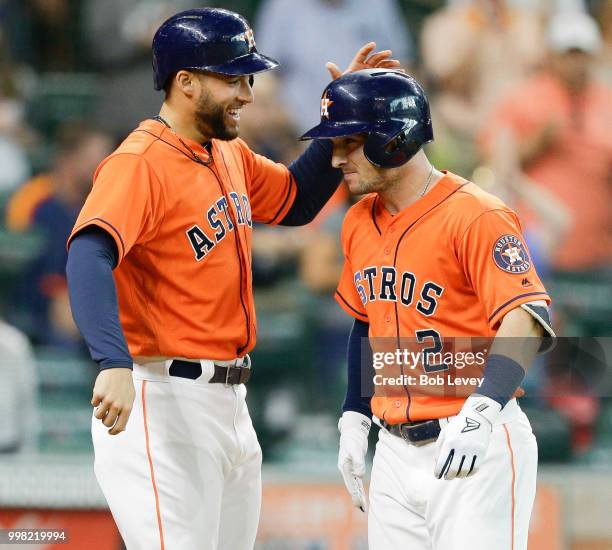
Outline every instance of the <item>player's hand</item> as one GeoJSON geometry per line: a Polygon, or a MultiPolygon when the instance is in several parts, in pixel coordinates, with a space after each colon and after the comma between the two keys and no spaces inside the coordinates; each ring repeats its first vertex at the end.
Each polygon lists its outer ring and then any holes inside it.
{"type": "Polygon", "coordinates": [[[468,398],[459,414],[443,427],[436,443],[434,475],[439,479],[443,478],[448,480],[466,477],[475,473],[483,462],[489,445],[494,420],[501,410],[500,404],[490,398],[474,394],[468,398]]]}
{"type": "Polygon", "coordinates": [[[367,506],[363,482],[363,478],[366,469],[365,460],[368,444],[368,436],[371,425],[370,419],[358,412],[348,411],[343,413],[338,425],[341,434],[338,461],[338,466],[348,491],[351,496],[353,505],[366,512],[367,506]]]}
{"type": "Polygon", "coordinates": [[[336,64],[332,62],[327,62],[326,66],[333,80],[334,80],[345,74],[365,69],[374,68],[396,68],[400,67],[400,62],[395,59],[391,59],[392,50],[384,50],[372,53],[376,46],[376,42],[369,42],[360,48],[346,70],[343,73],[336,64]]]}
{"type": "Polygon", "coordinates": [[[135,392],[132,375],[132,370],[128,368],[110,368],[101,371],[98,375],[94,386],[91,404],[95,408],[94,416],[109,428],[108,433],[112,435],[116,435],[125,430],[129,416],[131,412],[135,396],[135,392]]]}

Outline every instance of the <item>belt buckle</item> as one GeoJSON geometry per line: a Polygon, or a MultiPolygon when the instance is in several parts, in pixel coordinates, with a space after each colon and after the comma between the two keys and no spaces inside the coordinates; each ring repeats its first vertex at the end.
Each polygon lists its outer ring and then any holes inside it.
{"type": "Polygon", "coordinates": [[[407,431],[407,429],[411,425],[407,423],[403,423],[399,425],[399,432],[401,437],[406,443],[411,444],[412,444],[412,442],[409,438],[407,431]]]}
{"type": "Polygon", "coordinates": [[[409,430],[412,428],[417,428],[432,421],[430,420],[414,423],[409,424],[407,423],[400,426],[400,432],[404,440],[409,444],[419,447],[426,445],[434,441],[437,438],[431,438],[420,440],[414,441],[409,435],[409,430]]]}
{"type": "Polygon", "coordinates": [[[230,374],[234,368],[234,370],[238,371],[238,377],[240,381],[240,371],[243,369],[251,369],[251,360],[248,354],[244,358],[243,365],[228,365],[227,367],[225,381],[225,387],[229,387],[233,385],[229,381],[230,374]]]}
{"type": "Polygon", "coordinates": [[[251,369],[251,359],[249,354],[247,354],[244,356],[244,360],[242,365],[240,365],[240,368],[247,369],[251,369]]]}
{"type": "Polygon", "coordinates": [[[399,432],[401,437],[405,442],[409,444],[414,444],[411,440],[408,435],[408,428],[409,428],[411,424],[407,423],[403,423],[399,425],[399,432]]]}
{"type": "Polygon", "coordinates": [[[233,369],[239,369],[241,368],[234,365],[228,365],[226,368],[226,374],[224,386],[227,388],[231,387],[233,384],[229,382],[230,375],[233,369]]]}

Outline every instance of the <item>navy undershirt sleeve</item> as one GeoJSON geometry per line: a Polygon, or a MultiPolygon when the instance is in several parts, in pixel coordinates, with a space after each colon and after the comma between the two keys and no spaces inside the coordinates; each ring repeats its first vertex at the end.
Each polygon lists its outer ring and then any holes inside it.
{"type": "Polygon", "coordinates": [[[356,319],[350,334],[348,342],[347,356],[348,362],[348,380],[346,397],[342,407],[343,412],[350,411],[358,412],[371,418],[372,414],[370,403],[371,398],[374,392],[373,383],[374,372],[371,347],[368,342],[364,347],[365,356],[362,357],[362,338],[368,338],[369,324],[356,319]]]}
{"type": "Polygon", "coordinates": [[[89,349],[92,359],[97,362],[101,370],[116,367],[132,368],[132,359],[120,324],[117,294],[112,272],[117,263],[118,257],[116,245],[112,237],[102,229],[92,228],[78,234],[71,242],[66,269],[70,302],[74,320],[89,349]]]}
{"type": "Polygon", "coordinates": [[[300,226],[311,222],[335,192],[343,178],[341,170],[333,168],[331,164],[332,152],[332,144],[330,140],[314,140],[299,158],[290,164],[288,168],[294,178],[297,188],[295,199],[290,209],[281,221],[279,225],[292,226],[300,226]]]}
{"type": "Polygon", "coordinates": [[[476,393],[490,398],[498,402],[503,409],[514,393],[520,385],[526,374],[526,372],[522,366],[511,358],[500,354],[489,355],[483,374],[484,378],[476,393]]]}

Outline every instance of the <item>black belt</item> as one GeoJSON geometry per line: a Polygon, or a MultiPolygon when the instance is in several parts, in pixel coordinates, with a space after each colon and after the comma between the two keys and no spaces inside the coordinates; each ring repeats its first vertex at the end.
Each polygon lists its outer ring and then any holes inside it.
{"type": "MultiPolygon", "coordinates": [[[[247,383],[251,376],[250,360],[246,357],[244,366],[226,365],[228,366],[214,364],[214,375],[207,381],[210,383],[222,383],[226,385],[234,385],[247,383]]],[[[195,380],[199,378],[202,374],[202,368],[201,363],[182,360],[173,360],[170,366],[169,371],[170,376],[173,376],[195,380]]]]}
{"type": "Polygon", "coordinates": [[[439,436],[441,429],[440,423],[438,419],[415,423],[391,424],[381,420],[381,425],[392,434],[403,439],[409,443],[419,446],[435,441],[439,436]]]}

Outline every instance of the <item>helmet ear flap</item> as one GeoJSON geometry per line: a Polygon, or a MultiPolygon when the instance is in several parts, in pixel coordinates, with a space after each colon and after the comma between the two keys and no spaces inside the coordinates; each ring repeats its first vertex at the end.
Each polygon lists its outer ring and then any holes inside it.
{"type": "Polygon", "coordinates": [[[368,137],[364,146],[364,156],[374,165],[381,168],[394,168],[399,167],[406,163],[421,149],[423,142],[413,137],[413,133],[405,130],[389,141],[387,136],[377,133],[371,133],[368,137]]]}

